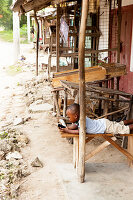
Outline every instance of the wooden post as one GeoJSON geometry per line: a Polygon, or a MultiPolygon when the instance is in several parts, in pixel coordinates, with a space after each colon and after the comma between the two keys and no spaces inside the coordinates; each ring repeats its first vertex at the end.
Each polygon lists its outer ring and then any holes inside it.
{"type": "Polygon", "coordinates": [[[117,61],[119,64],[120,60],[120,48],[121,34],[121,6],[122,2],[121,4],[122,0],[118,0],[118,50],[117,54],[118,52],[117,57],[117,61]]]}
{"type": "Polygon", "coordinates": [[[63,113],[63,117],[66,117],[66,113],[67,105],[67,89],[65,87],[64,92],[64,102],[63,113]]]}
{"type": "Polygon", "coordinates": [[[81,183],[84,182],[85,174],[85,144],[86,126],[86,113],[85,96],[85,71],[84,66],[85,48],[85,36],[86,26],[88,11],[88,0],[83,0],[82,3],[82,11],[81,22],[79,40],[79,55],[78,53],[79,61],[79,90],[80,98],[79,96],[80,102],[80,124],[79,141],[79,154],[78,171],[78,176],[81,183]]]}
{"type": "MultiPolygon", "coordinates": [[[[121,34],[121,10],[122,0],[118,0],[118,45],[117,58],[117,62],[120,63],[120,48],[121,34]]],[[[119,90],[119,83],[120,77],[117,77],[116,80],[117,80],[116,83],[117,81],[116,85],[116,89],[119,90]]],[[[117,106],[118,108],[119,104],[117,101],[117,106]]],[[[118,94],[117,97],[118,98],[119,98],[118,94]]]]}
{"type": "MultiPolygon", "coordinates": [[[[104,108],[103,115],[106,115],[108,112],[108,106],[109,102],[105,100],[104,101],[104,108]]],[[[105,87],[108,88],[108,80],[105,80],[105,87]]],[[[107,118],[106,116],[105,118],[107,118]]]]}
{"type": "MultiPolygon", "coordinates": [[[[111,9],[112,5],[112,0],[109,0],[109,20],[108,33],[108,49],[112,48],[111,47],[111,30],[112,26],[111,28],[112,24],[110,23],[112,23],[111,16],[111,11],[112,7],[111,9]]],[[[108,52],[108,63],[112,62],[111,61],[111,52],[108,52]]]]}
{"type": "Polygon", "coordinates": [[[59,7],[60,8],[58,4],[57,6],[57,14],[56,18],[57,16],[56,21],[56,72],[60,71],[59,70],[59,36],[60,22],[60,16],[59,9],[60,11],[59,7]]]}
{"type": "Polygon", "coordinates": [[[57,92],[53,92],[54,102],[56,107],[57,115],[57,116],[61,116],[59,107],[58,102],[58,90],[57,92]]]}
{"type": "MultiPolygon", "coordinates": [[[[128,138],[128,152],[132,154],[133,156],[133,137],[131,136],[129,137],[128,138]]],[[[130,109],[128,119],[133,119],[133,95],[131,98],[130,109]]],[[[129,160],[128,159],[128,163],[131,168],[133,168],[133,161],[129,160]]],[[[133,134],[133,131],[132,132],[133,134]]]]}
{"type": "MultiPolygon", "coordinates": [[[[114,89],[114,78],[111,78],[111,89],[114,89]]],[[[111,102],[111,112],[113,112],[113,102],[111,102]]],[[[112,100],[114,97],[114,95],[111,95],[112,100]]],[[[113,120],[113,114],[111,117],[111,120],[113,120]]]]}
{"type": "Polygon", "coordinates": [[[37,28],[37,32],[36,45],[36,76],[38,76],[38,55],[39,41],[39,25],[36,14],[36,11],[34,11],[35,23],[36,21],[37,28]]]}

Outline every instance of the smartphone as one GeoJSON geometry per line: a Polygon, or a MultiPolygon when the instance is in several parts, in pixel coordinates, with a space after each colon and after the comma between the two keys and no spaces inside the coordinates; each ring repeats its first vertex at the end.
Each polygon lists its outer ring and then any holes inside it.
{"type": "Polygon", "coordinates": [[[67,128],[61,124],[58,124],[58,128],[67,128]]]}

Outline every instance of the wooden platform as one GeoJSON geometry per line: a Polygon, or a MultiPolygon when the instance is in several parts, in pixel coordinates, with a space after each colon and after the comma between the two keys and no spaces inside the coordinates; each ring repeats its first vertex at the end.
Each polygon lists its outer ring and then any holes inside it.
{"type": "MultiPolygon", "coordinates": [[[[85,155],[85,161],[86,161],[101,151],[106,147],[111,144],[116,148],[130,160],[130,165],[132,168],[133,160],[133,153],[131,147],[132,149],[133,144],[128,146],[128,151],[123,148],[116,143],[115,141],[117,140],[116,136],[125,136],[132,137],[133,139],[133,133],[131,134],[121,134],[117,135],[109,134],[86,134],[86,143],[90,141],[94,138],[97,137],[101,137],[105,139],[105,140],[106,141],[101,144],[90,153],[85,155]]],[[[75,168],[79,167],[78,166],[79,154],[79,134],[72,134],[64,133],[60,131],[61,137],[64,138],[73,138],[73,163],[75,168]]]]}

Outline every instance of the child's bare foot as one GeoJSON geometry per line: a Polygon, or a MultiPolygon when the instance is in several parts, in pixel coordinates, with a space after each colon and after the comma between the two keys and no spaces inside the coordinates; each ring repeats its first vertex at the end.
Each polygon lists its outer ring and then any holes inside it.
{"type": "Polygon", "coordinates": [[[130,133],[133,133],[133,124],[131,124],[129,125],[130,131],[130,133]]]}
{"type": "Polygon", "coordinates": [[[124,120],[124,125],[126,125],[133,124],[133,119],[129,119],[131,120],[124,120]]]}

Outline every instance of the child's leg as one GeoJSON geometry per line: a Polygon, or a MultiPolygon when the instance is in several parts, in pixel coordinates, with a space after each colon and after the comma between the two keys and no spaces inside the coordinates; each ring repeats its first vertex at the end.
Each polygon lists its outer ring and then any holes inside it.
{"type": "Polygon", "coordinates": [[[125,125],[133,124],[133,119],[129,119],[131,120],[126,120],[122,121],[124,122],[124,126],[125,125]]]}

